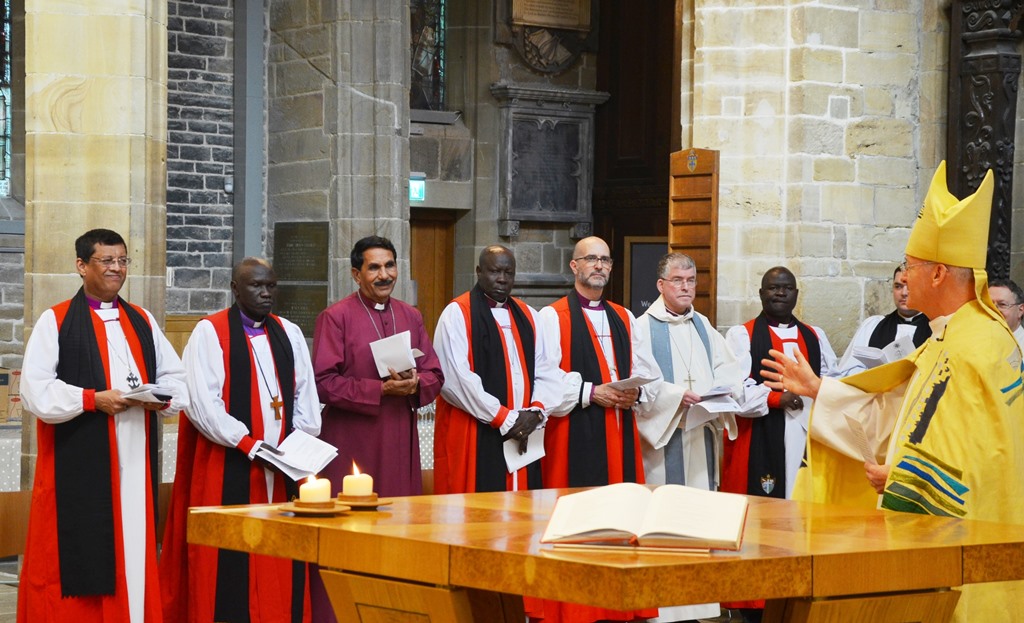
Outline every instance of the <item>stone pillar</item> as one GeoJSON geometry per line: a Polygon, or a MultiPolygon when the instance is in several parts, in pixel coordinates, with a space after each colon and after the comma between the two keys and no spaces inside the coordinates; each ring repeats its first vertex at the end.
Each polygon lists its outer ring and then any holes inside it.
{"type": "MultiPolygon", "coordinates": [[[[25,255],[25,323],[27,336],[36,319],[46,308],[73,295],[82,282],[74,269],[74,239],[86,230],[101,227],[117,230],[126,240],[128,255],[134,259],[122,297],[146,307],[162,322],[165,296],[165,240],[167,17],[165,1],[115,2],[28,0],[25,4],[25,147],[26,250],[25,255]]],[[[23,423],[23,447],[28,455],[22,463],[22,486],[30,486],[35,457],[34,420],[26,414],[23,423]]]]}
{"type": "Polygon", "coordinates": [[[1021,65],[1019,22],[1024,11],[1020,3],[1008,3],[1007,8],[993,7],[986,3],[956,1],[952,5],[950,44],[949,105],[947,147],[947,182],[951,193],[962,198],[976,191],[988,169],[992,169],[996,177],[989,234],[987,269],[990,278],[1009,278],[1015,129],[1017,94],[1021,65]]]}
{"type": "Polygon", "coordinates": [[[409,1],[351,3],[342,1],[272,0],[269,102],[268,228],[278,221],[328,221],[330,225],[330,301],[338,300],[354,290],[348,256],[353,242],[373,233],[391,239],[397,248],[400,274],[395,296],[410,300],[408,199],[409,149],[409,1]]]}

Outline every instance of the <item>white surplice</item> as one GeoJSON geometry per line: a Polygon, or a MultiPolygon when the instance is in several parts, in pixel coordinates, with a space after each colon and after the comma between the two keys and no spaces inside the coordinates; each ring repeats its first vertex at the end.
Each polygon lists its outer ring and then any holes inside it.
{"type": "MultiPolygon", "coordinates": [[[[140,407],[134,407],[114,415],[120,488],[120,513],[123,529],[126,580],[131,621],[143,621],[147,517],[146,496],[146,411],[140,407]]],[[[27,410],[48,425],[66,422],[83,413],[83,389],[58,380],[56,376],[59,351],[56,318],[52,310],[47,310],[39,318],[26,345],[22,375],[21,397],[27,410]]],[[[141,377],[118,319],[121,310],[104,303],[103,308],[93,311],[103,319],[108,341],[107,347],[110,372],[111,388],[126,392],[132,388],[127,377],[134,375],[131,384],[141,383],[141,377]]],[[[150,313],[145,311],[152,329],[156,360],[156,378],[148,381],[161,385],[172,393],[171,405],[161,415],[174,416],[189,403],[182,363],[150,313]]],[[[152,465],[151,469],[159,471],[160,465],[152,465]]]]}
{"type": "MultiPolygon", "coordinates": [[[[864,320],[855,333],[838,365],[837,376],[841,378],[862,372],[867,369],[865,365],[853,356],[853,350],[857,347],[868,347],[872,335],[877,326],[886,317],[882,315],[874,315],[864,320]]],[[[896,341],[906,336],[913,338],[918,326],[908,323],[900,322],[897,326],[896,341]]]]}

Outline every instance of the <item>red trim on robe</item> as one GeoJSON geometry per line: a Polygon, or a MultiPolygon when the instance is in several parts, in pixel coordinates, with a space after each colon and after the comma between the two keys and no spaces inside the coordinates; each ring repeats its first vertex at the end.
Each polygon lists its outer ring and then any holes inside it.
{"type": "MultiPolygon", "coordinates": [[[[160,562],[164,619],[169,623],[207,623],[214,620],[218,559],[218,548],[188,544],[186,538],[188,506],[221,505],[226,448],[202,436],[182,412],[179,416],[179,432],[176,471],[160,562]]],[[[249,558],[249,603],[253,621],[291,621],[292,561],[288,559],[251,554],[249,558]]],[[[261,464],[254,461],[249,470],[250,504],[287,501],[283,476],[274,471],[274,500],[267,500],[265,473],[261,464]]],[[[222,350],[225,375],[222,397],[225,406],[230,402],[230,354],[227,309],[205,318],[213,324],[222,350]]],[[[263,440],[263,423],[258,384],[254,381],[251,385],[252,425],[251,437],[263,440]]],[[[311,621],[308,570],[304,600],[304,622],[311,621]]],[[[251,345],[249,349],[251,378],[258,378],[251,345]]],[[[276,321],[276,316],[269,316],[268,321],[276,321]]]]}
{"type": "MultiPolygon", "coordinates": [[[[111,482],[113,497],[116,583],[114,595],[62,598],[61,593],[57,536],[56,503],[54,484],[54,426],[37,419],[37,462],[33,488],[26,551],[19,585],[17,623],[118,623],[129,620],[127,589],[124,573],[124,540],[122,527],[118,453],[114,417],[107,419],[111,453],[111,482]]],[[[151,431],[146,418],[146,459],[146,539],[144,623],[159,623],[163,621],[160,605],[160,586],[158,580],[152,493],[150,485],[152,470],[149,459],[148,442],[151,431]]],[[[119,322],[144,382],[149,382],[141,354],[141,345],[125,313],[119,313],[119,322]]],[[[110,372],[105,324],[94,311],[91,317],[109,388],[110,372]]],[[[69,300],[53,307],[58,333],[70,305],[69,300]]],[[[132,306],[148,321],[148,317],[140,307],[132,306]]]]}
{"type": "MultiPolygon", "coordinates": [[[[470,414],[450,404],[440,394],[437,399],[435,426],[434,460],[435,494],[475,492],[476,488],[477,419],[470,414]]],[[[464,318],[467,344],[472,344],[472,333],[470,307],[470,293],[466,292],[453,300],[459,306],[464,318]]],[[[506,364],[507,395],[510,403],[502,406],[505,420],[510,410],[522,408],[511,404],[513,394],[511,368],[506,364]]],[[[516,324],[512,321],[512,333],[524,370],[526,361],[521,337],[516,324]]],[[[526,468],[517,471],[516,476],[518,490],[528,490],[526,468]]],[[[509,304],[517,304],[531,324],[536,336],[536,327],[529,309],[517,300],[509,298],[509,304]]],[[[523,405],[531,404],[531,389],[526,382],[523,405]]],[[[471,371],[476,369],[471,345],[468,350],[468,361],[471,371]]],[[[513,490],[513,474],[506,474],[506,490],[513,490]]],[[[503,356],[508,360],[507,345],[502,337],[503,356]]],[[[495,417],[494,428],[500,427],[501,422],[495,417]]]]}

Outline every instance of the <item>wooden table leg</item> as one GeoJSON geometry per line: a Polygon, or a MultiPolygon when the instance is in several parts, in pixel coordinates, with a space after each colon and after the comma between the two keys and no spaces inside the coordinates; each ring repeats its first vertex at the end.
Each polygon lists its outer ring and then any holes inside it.
{"type": "Polygon", "coordinates": [[[320,574],[338,620],[344,623],[522,623],[525,619],[521,597],[486,591],[419,584],[330,570],[321,568],[320,574]]]}

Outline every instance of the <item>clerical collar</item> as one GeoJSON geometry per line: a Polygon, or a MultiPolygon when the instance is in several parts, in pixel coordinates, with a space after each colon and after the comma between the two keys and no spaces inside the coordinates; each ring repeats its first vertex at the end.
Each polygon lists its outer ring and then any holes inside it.
{"type": "Polygon", "coordinates": [[[257,321],[249,317],[243,312],[239,310],[241,320],[244,332],[247,336],[252,337],[264,334],[265,317],[263,320],[257,321]]]}
{"type": "Polygon", "coordinates": [[[913,315],[908,317],[901,314],[897,310],[898,321],[908,324],[914,324],[914,322],[923,312],[918,312],[913,315]]]}
{"type": "Polygon", "coordinates": [[[680,319],[684,321],[692,321],[693,314],[694,310],[692,305],[688,310],[681,314],[676,313],[671,310],[665,305],[665,310],[669,316],[675,319],[680,319]]]}
{"type": "Polygon", "coordinates": [[[93,298],[85,294],[89,307],[94,310],[103,309],[111,309],[117,307],[117,298],[115,297],[112,301],[108,302],[101,301],[93,298]]]}
{"type": "Polygon", "coordinates": [[[773,319],[766,316],[767,324],[771,327],[775,327],[785,329],[790,327],[795,322],[788,322],[784,323],[773,319]]]}
{"type": "Polygon", "coordinates": [[[484,296],[489,308],[493,309],[496,308],[504,308],[506,304],[508,299],[504,301],[498,301],[492,298],[485,293],[484,296]]]}
{"type": "Polygon", "coordinates": [[[584,296],[578,291],[574,291],[582,308],[597,311],[603,311],[605,308],[603,298],[596,301],[592,301],[584,296]]]}
{"type": "Polygon", "coordinates": [[[357,295],[367,304],[377,311],[384,311],[390,301],[390,296],[387,301],[383,303],[379,303],[368,298],[362,295],[361,291],[357,291],[357,295]]]}

